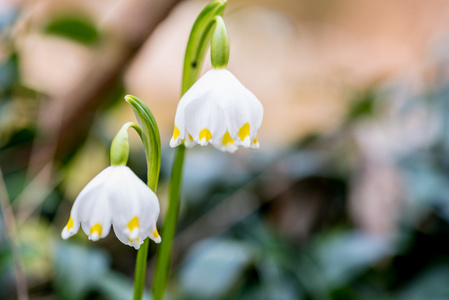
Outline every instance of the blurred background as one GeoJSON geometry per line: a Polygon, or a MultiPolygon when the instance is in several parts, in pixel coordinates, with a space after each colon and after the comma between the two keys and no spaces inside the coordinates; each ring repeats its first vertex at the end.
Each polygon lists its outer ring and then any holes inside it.
{"type": "MultiPolygon", "coordinates": [[[[167,299],[339,299],[434,300],[449,299],[449,58],[449,2],[436,0],[345,0],[323,1],[285,0],[230,0],[224,15],[231,42],[230,69],[265,105],[264,121],[258,135],[262,147],[257,151],[241,149],[233,156],[210,147],[196,147],[188,151],[184,170],[183,193],[167,299]]],[[[21,0],[0,0],[0,299],[123,299],[131,299],[136,250],[120,243],[113,234],[94,244],[82,232],[64,242],[59,235],[67,221],[73,201],[86,183],[109,164],[109,145],[123,123],[136,120],[123,95],[130,93],[145,101],[158,120],[163,148],[162,167],[158,193],[161,204],[160,228],[165,214],[168,182],[174,151],[168,147],[179,97],[184,50],[192,24],[207,1],[199,0],[21,0]]],[[[145,155],[137,135],[132,134],[129,166],[146,181],[145,155]]],[[[151,243],[146,287],[151,290],[156,246],[151,243]]],[[[202,70],[211,68],[207,57],[202,70]]]]}

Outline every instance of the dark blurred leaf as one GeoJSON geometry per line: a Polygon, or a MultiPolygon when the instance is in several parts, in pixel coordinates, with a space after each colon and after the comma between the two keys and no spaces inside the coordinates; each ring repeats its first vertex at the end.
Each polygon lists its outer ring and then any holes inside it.
{"type": "Polygon", "coordinates": [[[260,290],[264,296],[258,299],[284,300],[297,299],[299,300],[303,298],[300,290],[296,281],[295,281],[286,275],[285,271],[276,259],[276,257],[264,256],[258,261],[258,272],[260,277],[261,283],[260,290]]]}
{"type": "Polygon", "coordinates": [[[70,300],[83,299],[86,295],[95,285],[96,281],[106,274],[109,268],[109,258],[106,252],[92,247],[84,247],[68,242],[62,242],[56,247],[55,264],[56,269],[55,278],[56,288],[60,299],[70,300]]]}
{"type": "Polygon", "coordinates": [[[44,31],[49,34],[59,35],[76,41],[85,44],[92,44],[98,41],[99,37],[99,34],[92,21],[91,21],[85,17],[77,15],[78,16],[73,15],[69,16],[59,17],[53,20],[45,27],[44,31]]]}
{"type": "Polygon", "coordinates": [[[400,299],[407,300],[420,300],[424,299],[429,300],[438,300],[449,299],[449,261],[445,261],[440,263],[433,265],[423,272],[404,289],[400,294],[400,299]]]}
{"type": "Polygon", "coordinates": [[[193,299],[218,299],[228,292],[231,288],[238,280],[242,276],[243,272],[254,259],[255,252],[253,248],[243,243],[229,240],[217,239],[210,239],[202,242],[193,248],[189,253],[185,263],[180,270],[180,287],[193,299]]]}
{"type": "MultiPolygon", "coordinates": [[[[245,285],[242,289],[240,298],[245,299],[265,299],[269,300],[294,299],[304,299],[304,288],[300,286],[296,273],[297,269],[296,267],[299,254],[297,250],[293,248],[277,234],[266,225],[263,219],[256,215],[254,215],[249,218],[235,230],[245,241],[247,241],[256,252],[254,265],[255,275],[247,274],[243,283],[245,285]]],[[[315,297],[316,300],[323,299],[315,297]]]]}
{"type": "Polygon", "coordinates": [[[356,97],[356,99],[352,102],[352,106],[349,109],[347,120],[348,122],[355,121],[361,118],[372,116],[374,111],[374,105],[376,97],[375,90],[369,89],[364,92],[356,97]]]}
{"type": "MultiPolygon", "coordinates": [[[[7,299],[13,291],[15,287],[14,266],[13,261],[13,257],[11,251],[10,244],[7,242],[5,237],[0,237],[0,299],[7,299]]],[[[4,230],[2,226],[4,221],[0,218],[0,235],[2,235],[4,230]]]]}
{"type": "Polygon", "coordinates": [[[392,248],[388,241],[379,237],[371,236],[361,232],[354,231],[352,232],[344,232],[327,235],[320,237],[316,244],[312,248],[312,252],[320,267],[322,275],[330,289],[347,284],[356,277],[368,269],[374,264],[380,260],[392,254],[392,248]]]}
{"type": "Polygon", "coordinates": [[[19,79],[18,60],[18,54],[14,54],[1,63],[0,61],[0,101],[2,97],[9,94],[14,85],[16,84],[19,79]]]}
{"type": "MultiPolygon", "coordinates": [[[[111,271],[105,275],[100,277],[96,282],[96,287],[98,291],[108,299],[116,300],[131,299],[134,291],[133,284],[130,279],[124,276],[119,273],[111,271]]],[[[149,293],[145,291],[143,299],[149,299],[149,293]]]]}
{"type": "Polygon", "coordinates": [[[12,203],[15,200],[29,183],[26,172],[24,171],[20,171],[18,172],[10,173],[9,175],[4,178],[6,185],[8,188],[7,192],[9,197],[12,203]]]}

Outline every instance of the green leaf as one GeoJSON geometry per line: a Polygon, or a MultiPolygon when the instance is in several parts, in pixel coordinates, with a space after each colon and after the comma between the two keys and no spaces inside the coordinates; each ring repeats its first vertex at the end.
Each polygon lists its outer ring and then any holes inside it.
{"type": "Polygon", "coordinates": [[[59,17],[53,20],[44,28],[44,32],[49,34],[58,35],[63,37],[68,38],[83,44],[90,45],[98,41],[99,37],[99,34],[92,21],[85,17],[80,15],[68,15],[59,17]]]}
{"type": "Polygon", "coordinates": [[[156,194],[158,180],[160,171],[161,155],[161,150],[160,135],[157,123],[152,113],[146,104],[135,96],[128,95],[124,98],[132,107],[138,122],[142,130],[141,137],[145,148],[148,170],[148,185],[156,194]]]}
{"type": "Polygon", "coordinates": [[[407,300],[421,300],[419,299],[433,300],[448,299],[449,295],[449,287],[447,283],[449,280],[449,261],[441,261],[433,264],[424,271],[418,275],[416,279],[411,282],[400,294],[400,299],[407,300]]]}
{"type": "Polygon", "coordinates": [[[376,113],[376,101],[378,96],[375,90],[371,89],[366,89],[368,90],[363,91],[355,97],[351,104],[346,118],[347,122],[351,122],[358,121],[362,119],[367,118],[374,117],[376,113]]]}
{"type": "Polygon", "coordinates": [[[56,250],[55,265],[56,267],[55,280],[57,291],[59,295],[58,299],[74,300],[79,299],[84,299],[87,294],[94,286],[96,281],[107,273],[109,266],[109,258],[105,252],[91,247],[84,247],[67,242],[64,242],[59,244],[56,250]]]}
{"type": "Polygon", "coordinates": [[[393,254],[394,251],[391,244],[386,240],[357,231],[346,231],[332,233],[319,237],[312,247],[311,251],[319,265],[321,270],[321,275],[329,288],[338,287],[349,283],[355,278],[367,270],[375,263],[393,254]]]}
{"type": "MultiPolygon", "coordinates": [[[[132,295],[133,291],[133,286],[131,281],[126,277],[119,273],[112,271],[103,276],[99,278],[96,282],[96,288],[106,299],[117,300],[129,299],[130,295],[132,295]]],[[[144,291],[144,298],[147,299],[150,297],[148,291],[144,291]]]]}
{"type": "Polygon", "coordinates": [[[185,293],[193,299],[218,299],[223,296],[236,284],[243,275],[244,270],[254,261],[256,253],[253,247],[237,241],[218,239],[211,239],[202,242],[193,248],[188,255],[185,265],[182,268],[180,274],[180,284],[185,293]]]}
{"type": "Polygon", "coordinates": [[[213,32],[213,28],[215,25],[215,16],[222,16],[226,5],[226,1],[220,0],[215,0],[205,7],[196,20],[192,28],[186,49],[183,69],[182,94],[184,94],[194,83],[196,81],[200,71],[204,56],[213,32]]]}
{"type": "Polygon", "coordinates": [[[9,94],[14,86],[19,80],[18,54],[14,53],[9,58],[4,61],[0,63],[0,97],[6,94],[9,94]]]}

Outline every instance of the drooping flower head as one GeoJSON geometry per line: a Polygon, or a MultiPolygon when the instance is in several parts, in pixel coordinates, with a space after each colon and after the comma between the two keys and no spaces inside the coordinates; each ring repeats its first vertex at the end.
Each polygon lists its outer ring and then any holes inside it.
{"type": "Polygon", "coordinates": [[[156,223],[160,209],[157,197],[149,187],[144,183],[126,166],[109,166],[101,172],[89,182],[77,197],[72,208],[69,221],[61,233],[62,238],[66,239],[77,233],[81,225],[83,230],[90,240],[96,241],[107,236],[112,225],[117,238],[123,243],[138,249],[147,236],[159,244],[161,240],[156,228],[156,223]]]}
{"type": "Polygon", "coordinates": [[[226,69],[229,57],[229,43],[225,26],[222,18],[218,16],[215,19],[215,27],[211,42],[211,58],[213,69],[205,73],[183,96],[179,102],[176,113],[174,130],[170,146],[175,147],[183,143],[188,147],[192,147],[197,144],[204,146],[211,144],[223,151],[233,152],[240,146],[257,149],[259,145],[257,138],[257,132],[261,125],[263,117],[263,107],[257,98],[247,89],[241,83],[231,72],[226,69]]]}
{"type": "Polygon", "coordinates": [[[128,138],[126,131],[129,126],[128,122],[121,129],[114,140],[111,149],[111,159],[112,165],[103,170],[88,183],[76,198],[71,211],[69,221],[62,231],[61,236],[66,239],[76,234],[81,226],[83,230],[90,240],[96,241],[107,236],[112,226],[117,237],[122,243],[138,249],[147,237],[158,243],[162,242],[157,230],[156,225],[160,210],[158,198],[152,190],[134,174],[132,170],[125,165],[128,158],[129,149],[128,138]]]}
{"type": "Polygon", "coordinates": [[[170,146],[175,147],[184,142],[187,147],[192,147],[197,143],[204,146],[210,143],[222,151],[234,152],[240,145],[246,148],[258,148],[257,132],[261,125],[263,116],[263,108],[260,102],[249,90],[245,88],[233,74],[225,68],[209,70],[186,92],[179,102],[175,118],[175,127],[170,146]]]}

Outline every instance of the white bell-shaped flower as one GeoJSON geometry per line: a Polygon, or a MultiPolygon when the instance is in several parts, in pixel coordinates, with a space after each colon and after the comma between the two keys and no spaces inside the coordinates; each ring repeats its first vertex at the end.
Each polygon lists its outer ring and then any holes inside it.
{"type": "Polygon", "coordinates": [[[170,147],[175,147],[183,143],[189,148],[197,144],[204,146],[211,144],[223,151],[234,152],[239,146],[256,149],[260,147],[257,138],[257,132],[261,125],[263,117],[263,106],[259,101],[249,90],[245,88],[231,72],[224,68],[212,69],[203,75],[183,96],[179,102],[175,118],[175,124],[173,136],[170,142],[170,147]]]}
{"type": "Polygon", "coordinates": [[[123,243],[138,249],[144,240],[148,237],[157,243],[161,243],[161,239],[156,228],[156,222],[160,211],[159,202],[154,192],[134,174],[132,170],[125,165],[107,167],[89,182],[77,197],[72,208],[70,219],[60,235],[65,240],[78,232],[80,225],[90,240],[96,241],[107,236],[112,225],[117,238],[123,243]]]}

